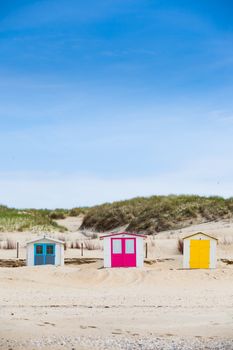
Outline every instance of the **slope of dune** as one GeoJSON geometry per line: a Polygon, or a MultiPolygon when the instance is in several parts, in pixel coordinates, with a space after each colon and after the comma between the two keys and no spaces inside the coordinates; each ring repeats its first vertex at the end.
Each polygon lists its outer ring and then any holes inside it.
{"type": "Polygon", "coordinates": [[[194,195],[164,196],[140,197],[118,202],[108,203],[88,208],[58,209],[53,210],[43,209],[39,210],[31,209],[26,209],[22,210],[0,206],[0,232],[25,232],[27,231],[40,233],[44,231],[51,232],[76,232],[79,228],[83,231],[89,230],[100,232],[114,230],[118,227],[123,227],[130,231],[142,232],[149,235],[158,233],[162,231],[178,229],[211,221],[219,221],[233,218],[233,198],[226,199],[219,197],[202,197],[194,195]]]}
{"type": "Polygon", "coordinates": [[[105,231],[113,229],[118,226],[126,225],[129,231],[143,232],[147,234],[156,234],[161,231],[181,228],[192,225],[210,221],[228,219],[233,217],[233,199],[224,199],[220,197],[211,197],[189,196],[185,195],[179,196],[170,195],[172,196],[154,196],[146,198],[136,198],[129,200],[118,202],[104,204],[89,209],[86,214],[81,228],[91,228],[100,231],[105,231]]]}

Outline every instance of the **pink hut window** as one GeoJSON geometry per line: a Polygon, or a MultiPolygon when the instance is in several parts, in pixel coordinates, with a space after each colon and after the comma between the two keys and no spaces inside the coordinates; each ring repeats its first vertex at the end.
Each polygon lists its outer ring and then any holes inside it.
{"type": "Polygon", "coordinates": [[[113,239],[112,246],[112,248],[113,254],[122,254],[122,243],[121,239],[113,239]]]}

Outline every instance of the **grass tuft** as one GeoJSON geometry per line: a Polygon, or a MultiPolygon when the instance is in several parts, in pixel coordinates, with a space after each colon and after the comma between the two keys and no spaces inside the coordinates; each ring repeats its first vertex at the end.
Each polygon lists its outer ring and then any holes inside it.
{"type": "Polygon", "coordinates": [[[219,240],[219,243],[223,245],[232,245],[233,243],[233,237],[229,236],[225,236],[219,240]]]}
{"type": "Polygon", "coordinates": [[[82,243],[80,241],[76,240],[77,241],[71,242],[70,248],[73,249],[81,249],[81,247],[82,243]]]}
{"type": "Polygon", "coordinates": [[[8,250],[12,249],[16,249],[16,244],[17,246],[16,242],[10,239],[7,239],[5,244],[3,245],[3,249],[7,249],[8,250]]]}
{"type": "Polygon", "coordinates": [[[94,242],[90,240],[86,240],[85,243],[85,249],[90,250],[100,250],[102,249],[99,243],[94,242]]]}
{"type": "Polygon", "coordinates": [[[177,246],[178,251],[180,254],[184,254],[183,253],[184,246],[183,239],[178,239],[177,246]]]}

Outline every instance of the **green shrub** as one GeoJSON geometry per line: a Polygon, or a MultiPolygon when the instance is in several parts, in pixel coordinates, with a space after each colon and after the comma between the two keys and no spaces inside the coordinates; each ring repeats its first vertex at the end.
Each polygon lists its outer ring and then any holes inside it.
{"type": "Polygon", "coordinates": [[[54,220],[63,219],[67,218],[66,217],[65,213],[60,211],[52,211],[49,215],[50,218],[54,220]]]}
{"type": "Polygon", "coordinates": [[[84,207],[80,207],[82,208],[74,208],[70,210],[69,211],[68,215],[74,217],[78,216],[82,214],[85,214],[87,212],[88,208],[84,207]]]}

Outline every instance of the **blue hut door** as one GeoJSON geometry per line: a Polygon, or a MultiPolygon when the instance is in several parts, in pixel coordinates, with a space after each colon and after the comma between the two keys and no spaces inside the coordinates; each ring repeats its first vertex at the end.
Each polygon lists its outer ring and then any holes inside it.
{"type": "Polygon", "coordinates": [[[50,264],[54,265],[55,263],[55,244],[46,244],[45,247],[45,264],[50,264]]]}
{"type": "Polygon", "coordinates": [[[38,244],[34,244],[34,264],[37,265],[45,265],[49,264],[54,265],[55,263],[55,244],[51,244],[37,243],[38,244]]]}

